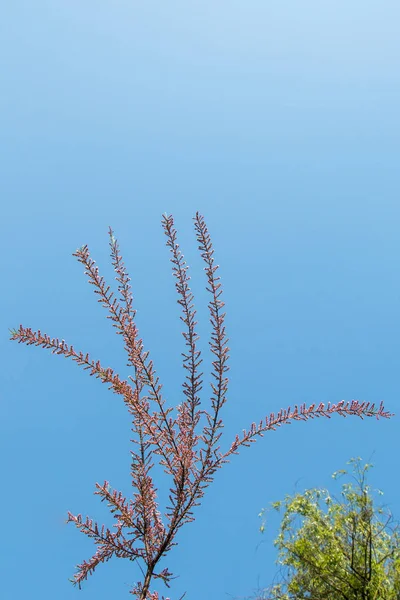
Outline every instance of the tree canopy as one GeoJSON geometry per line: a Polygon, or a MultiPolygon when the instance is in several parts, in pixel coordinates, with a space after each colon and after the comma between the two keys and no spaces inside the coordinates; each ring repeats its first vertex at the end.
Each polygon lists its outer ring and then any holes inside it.
{"type": "MultiPolygon", "coordinates": [[[[328,490],[315,488],[292,496],[287,495],[284,500],[272,503],[272,508],[283,513],[279,534],[274,543],[279,552],[277,562],[281,567],[281,581],[264,591],[259,598],[279,600],[305,599],[310,600],[400,600],[400,538],[398,527],[389,511],[384,507],[376,505],[374,492],[384,494],[379,490],[372,490],[367,483],[367,474],[372,464],[362,464],[361,458],[353,458],[348,462],[353,471],[340,470],[331,475],[335,479],[344,475],[348,481],[342,485],[340,501],[331,496],[328,490]]],[[[266,529],[264,520],[261,530],[266,529]]],[[[265,510],[259,515],[264,517],[265,510]]]]}

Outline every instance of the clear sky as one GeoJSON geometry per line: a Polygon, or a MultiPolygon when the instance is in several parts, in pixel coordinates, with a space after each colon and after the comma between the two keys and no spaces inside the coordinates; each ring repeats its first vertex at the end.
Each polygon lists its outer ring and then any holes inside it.
{"type": "MultiPolygon", "coordinates": [[[[39,348],[8,342],[8,329],[23,324],[66,340],[123,375],[126,361],[121,345],[72,252],[85,243],[110,283],[114,280],[108,257],[107,228],[113,226],[132,280],[138,325],[172,406],[181,402],[183,340],[170,263],[160,222],[162,212],[174,213],[184,253],[190,265],[204,350],[209,333],[204,278],[191,220],[197,210],[204,214],[212,236],[224,286],[231,360],[229,401],[225,407],[224,449],[239,431],[271,412],[295,403],[348,400],[385,401],[386,408],[398,414],[400,341],[399,137],[400,131],[400,5],[398,1],[245,0],[155,1],[118,0],[15,0],[3,3],[0,22],[0,78],[0,183],[2,203],[1,270],[3,289],[0,301],[2,371],[0,433],[2,544],[0,567],[3,600],[124,599],[141,574],[135,564],[117,558],[100,567],[80,592],[68,582],[77,563],[93,555],[93,542],[64,522],[68,509],[112,525],[107,509],[93,494],[95,483],[106,480],[129,495],[129,417],[122,401],[73,363],[39,348]]],[[[165,564],[178,576],[169,595],[175,600],[186,590],[188,600],[218,599],[249,596],[258,585],[267,585],[275,574],[273,541],[279,520],[271,521],[263,537],[259,532],[261,508],[297,489],[330,484],[330,475],[354,455],[376,463],[370,481],[385,491],[385,500],[400,519],[398,464],[399,422],[335,418],[294,424],[268,434],[222,469],[196,512],[196,521],[182,530],[178,544],[165,564]]]]}

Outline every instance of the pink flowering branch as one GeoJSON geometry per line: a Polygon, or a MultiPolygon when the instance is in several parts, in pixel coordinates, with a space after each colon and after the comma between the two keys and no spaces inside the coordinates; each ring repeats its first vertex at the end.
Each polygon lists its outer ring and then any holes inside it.
{"type": "Polygon", "coordinates": [[[107,481],[102,485],[96,483],[96,494],[107,504],[115,521],[115,532],[90,520],[68,513],[68,522],[73,522],[80,531],[93,539],[97,549],[92,557],[78,565],[73,581],[79,588],[100,563],[107,562],[111,557],[126,558],[144,565],[142,581],[137,582],[130,592],[138,600],[161,600],[157,591],[150,592],[151,580],[160,579],[169,588],[172,576],[168,569],[158,570],[158,563],[176,543],[177,532],[184,524],[194,520],[193,509],[200,503],[206,488],[213,480],[216,471],[243,446],[248,446],[266,432],[291,422],[333,415],[384,418],[392,417],[382,406],[354,400],[350,402],[341,401],[336,404],[303,405],[273,413],[235,438],[227,451],[221,453],[219,444],[223,427],[221,411],[227,399],[228,381],[227,377],[229,352],[225,328],[221,284],[210,236],[203,217],[197,213],[194,219],[194,226],[207,280],[206,288],[211,297],[208,306],[211,326],[210,349],[212,356],[210,410],[201,409],[200,393],[203,387],[202,358],[197,346],[198,339],[196,313],[187,265],[179,246],[172,216],[163,216],[162,223],[171,255],[172,269],[184,326],[183,336],[186,349],[182,354],[186,374],[183,384],[183,398],[172,417],[173,407],[167,407],[153,362],[145,350],[136,325],[130,281],[113,232],[109,229],[110,256],[118,284],[118,298],[107,286],[85,245],[73,254],[83,265],[88,279],[118,334],[122,337],[132,374],[124,381],[109,367],[105,368],[82,352],[78,352],[64,341],[21,326],[16,330],[11,330],[11,339],[29,345],[40,346],[72,360],[104,383],[125,402],[132,419],[131,475],[134,494],[129,500],[121,493],[111,489],[107,481]],[[170,480],[169,504],[165,509],[163,518],[158,507],[156,485],[151,475],[155,460],[161,465],[170,480]]]}

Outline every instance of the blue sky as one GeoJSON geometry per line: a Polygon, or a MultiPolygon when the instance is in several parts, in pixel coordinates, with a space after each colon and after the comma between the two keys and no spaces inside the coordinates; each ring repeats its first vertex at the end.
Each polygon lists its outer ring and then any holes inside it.
{"type": "MultiPolygon", "coordinates": [[[[68,582],[76,564],[93,555],[93,543],[64,521],[68,510],[111,524],[107,510],[93,494],[95,482],[106,480],[129,495],[129,418],[121,400],[76,365],[41,349],[8,342],[8,327],[29,326],[63,339],[123,373],[126,360],[121,345],[72,252],[86,242],[104,277],[114,280],[108,257],[107,226],[113,226],[132,280],[138,325],[172,406],[181,402],[183,340],[170,265],[160,221],[163,212],[174,214],[182,248],[190,265],[204,350],[209,332],[204,279],[191,220],[197,210],[205,215],[221,270],[231,352],[229,401],[224,409],[225,429],[223,448],[228,446],[236,433],[267,414],[294,403],[359,399],[384,403],[390,411],[398,413],[398,369],[400,353],[399,196],[400,4],[396,1],[227,1],[178,2],[14,0],[3,5],[0,28],[2,92],[0,96],[2,229],[1,349],[3,360],[1,395],[2,555],[0,570],[4,600],[124,598],[141,575],[133,563],[116,559],[100,567],[80,592],[68,582]]],[[[245,597],[260,585],[267,585],[275,574],[273,541],[279,520],[271,520],[263,537],[259,532],[261,508],[296,489],[331,484],[330,475],[354,455],[373,460],[371,482],[386,491],[384,498],[396,516],[400,514],[397,468],[399,417],[386,421],[335,418],[291,425],[267,435],[221,470],[196,513],[196,521],[182,530],[178,544],[165,564],[178,576],[169,595],[176,600],[186,590],[188,600],[245,597]]]]}

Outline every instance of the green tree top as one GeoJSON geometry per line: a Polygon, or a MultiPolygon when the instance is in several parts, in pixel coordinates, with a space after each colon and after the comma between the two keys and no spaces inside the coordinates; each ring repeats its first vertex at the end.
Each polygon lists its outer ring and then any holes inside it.
{"type": "MultiPolygon", "coordinates": [[[[289,600],[295,599],[320,600],[400,600],[400,536],[390,511],[374,504],[373,492],[366,481],[371,464],[362,464],[361,458],[353,458],[347,463],[353,466],[350,481],[342,484],[341,501],[336,500],[326,489],[310,489],[301,494],[287,495],[284,500],[272,503],[272,509],[284,512],[278,536],[274,543],[279,551],[277,563],[282,567],[282,581],[263,592],[263,598],[289,600]]],[[[343,469],[332,474],[333,479],[349,474],[343,469]]],[[[264,520],[260,531],[266,529],[264,520]]],[[[264,517],[265,510],[259,515],[264,517]]]]}

